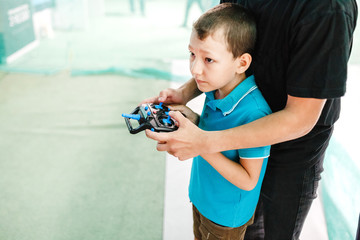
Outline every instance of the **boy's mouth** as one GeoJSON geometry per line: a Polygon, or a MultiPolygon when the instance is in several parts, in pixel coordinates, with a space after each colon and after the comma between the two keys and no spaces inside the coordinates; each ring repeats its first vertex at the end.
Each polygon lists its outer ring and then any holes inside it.
{"type": "Polygon", "coordinates": [[[207,82],[202,80],[196,79],[194,80],[198,83],[196,84],[203,84],[207,82]]]}

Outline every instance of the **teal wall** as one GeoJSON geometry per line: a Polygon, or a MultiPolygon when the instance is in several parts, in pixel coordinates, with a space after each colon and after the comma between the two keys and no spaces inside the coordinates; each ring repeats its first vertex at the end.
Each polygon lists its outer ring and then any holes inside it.
{"type": "Polygon", "coordinates": [[[3,63],[7,57],[11,55],[25,46],[35,40],[35,36],[33,26],[31,5],[29,0],[1,0],[0,3],[0,63],[3,63]]]}

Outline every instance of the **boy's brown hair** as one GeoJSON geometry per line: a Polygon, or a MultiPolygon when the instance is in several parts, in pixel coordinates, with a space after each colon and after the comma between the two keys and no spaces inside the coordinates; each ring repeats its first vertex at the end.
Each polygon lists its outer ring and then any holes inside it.
{"type": "Polygon", "coordinates": [[[256,37],[256,23],[254,18],[250,12],[240,5],[231,3],[224,3],[218,5],[204,13],[193,25],[193,28],[196,32],[200,40],[203,40],[216,31],[223,28],[225,36],[224,36],[229,51],[231,51],[235,59],[245,53],[252,54],[255,45],[256,37]]]}

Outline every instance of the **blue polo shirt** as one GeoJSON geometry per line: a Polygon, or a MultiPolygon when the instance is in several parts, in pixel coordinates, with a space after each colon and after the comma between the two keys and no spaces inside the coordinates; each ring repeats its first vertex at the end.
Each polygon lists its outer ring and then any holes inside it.
{"type": "MultiPolygon", "coordinates": [[[[264,158],[263,164],[258,182],[255,188],[250,191],[242,190],[231,183],[223,177],[205,160],[200,155],[193,160],[189,190],[189,196],[191,201],[200,212],[204,216],[215,223],[229,227],[238,227],[248,222],[253,215],[257,204],[270,150],[270,146],[263,147],[233,150],[222,152],[227,158],[239,163],[239,157],[248,159],[255,158],[264,158]]],[[[202,114],[200,118],[199,127],[204,130],[211,131],[222,130],[231,128],[251,122],[271,113],[270,108],[264,99],[260,91],[256,86],[254,77],[250,76],[238,85],[232,92],[222,99],[214,99],[214,91],[206,93],[206,97],[202,114]]]]}

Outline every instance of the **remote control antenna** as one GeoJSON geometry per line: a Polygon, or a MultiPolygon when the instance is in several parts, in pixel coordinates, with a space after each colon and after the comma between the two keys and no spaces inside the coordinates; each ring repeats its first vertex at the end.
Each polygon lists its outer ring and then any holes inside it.
{"type": "Polygon", "coordinates": [[[171,125],[170,116],[167,117],[169,118],[163,119],[162,120],[164,124],[168,124],[171,125]]]}
{"type": "Polygon", "coordinates": [[[138,114],[122,114],[122,117],[127,118],[138,120],[142,119],[140,118],[142,117],[138,114]]]}
{"type": "Polygon", "coordinates": [[[157,105],[153,106],[157,109],[163,109],[163,105],[162,107],[163,103],[164,102],[160,102],[159,105],[157,105]]]}

